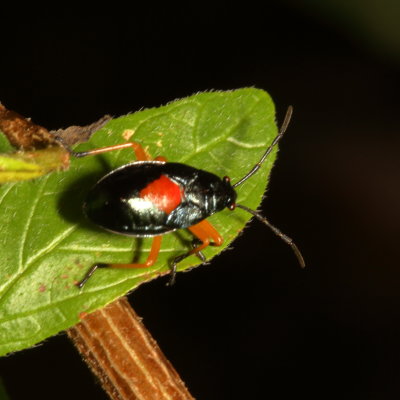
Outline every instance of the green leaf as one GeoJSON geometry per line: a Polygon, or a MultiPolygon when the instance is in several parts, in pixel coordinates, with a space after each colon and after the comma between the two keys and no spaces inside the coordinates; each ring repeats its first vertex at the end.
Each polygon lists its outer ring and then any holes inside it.
{"type": "MultiPolygon", "coordinates": [[[[171,259],[187,251],[192,237],[184,230],[164,236],[161,253],[155,265],[148,269],[120,270],[100,269],[89,281],[81,292],[73,283],[82,278],[88,268],[96,262],[109,263],[130,263],[135,256],[140,261],[146,259],[152,239],[136,239],[118,235],[97,229],[82,216],[81,205],[88,188],[111,169],[133,161],[133,151],[126,149],[100,155],[72,160],[69,171],[55,172],[35,180],[1,185],[0,190],[0,240],[2,251],[0,270],[0,355],[28,347],[77,323],[82,315],[108,304],[143,282],[168,273],[171,259]]],[[[229,92],[215,92],[198,94],[156,109],[149,109],[112,120],[92,136],[89,142],[79,146],[77,150],[91,149],[120,143],[126,140],[141,142],[152,156],[162,155],[171,161],[184,163],[212,172],[221,177],[227,175],[235,182],[247,173],[260,158],[277,133],[272,100],[265,92],[255,89],[242,89],[229,92]]],[[[224,245],[219,248],[209,246],[204,252],[208,259],[217,254],[238,235],[250,217],[244,210],[225,210],[212,216],[209,220],[225,238],[224,245]]],[[[258,173],[238,188],[238,202],[257,209],[263,195],[276,152],[276,148],[258,173]]],[[[179,264],[179,271],[199,264],[198,258],[192,255],[179,264]]]]}
{"type": "Polygon", "coordinates": [[[10,152],[11,151],[15,150],[8,140],[6,136],[0,131],[0,153],[10,152]]]}

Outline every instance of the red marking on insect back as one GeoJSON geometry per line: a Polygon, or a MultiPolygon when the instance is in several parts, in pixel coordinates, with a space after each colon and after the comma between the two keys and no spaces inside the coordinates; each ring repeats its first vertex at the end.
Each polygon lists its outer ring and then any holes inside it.
{"type": "Polygon", "coordinates": [[[165,175],[161,175],[161,177],[155,180],[148,184],[145,188],[140,191],[140,197],[151,202],[158,208],[168,214],[174,210],[181,202],[182,195],[180,186],[171,180],[165,175]]]}

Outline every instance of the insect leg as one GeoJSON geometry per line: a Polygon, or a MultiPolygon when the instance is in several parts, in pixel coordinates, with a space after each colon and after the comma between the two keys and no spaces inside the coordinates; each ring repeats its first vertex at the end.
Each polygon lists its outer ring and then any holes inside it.
{"type": "Polygon", "coordinates": [[[98,268],[106,268],[104,267],[113,268],[123,269],[140,268],[147,268],[151,266],[156,262],[161,246],[162,236],[155,236],[153,239],[152,246],[149,254],[147,260],[143,263],[119,264],[96,264],[91,267],[88,271],[84,277],[77,285],[80,290],[84,286],[87,281],[93,274],[98,268]]]}
{"type": "MultiPolygon", "coordinates": [[[[220,246],[223,242],[223,238],[213,226],[211,223],[206,220],[204,220],[199,223],[193,226],[188,228],[196,237],[202,241],[202,237],[204,238],[205,236],[212,240],[212,242],[209,242],[209,245],[216,246],[220,246]]],[[[202,249],[199,249],[196,248],[192,250],[192,254],[202,249]]]]}
{"type": "MultiPolygon", "coordinates": [[[[192,247],[193,249],[198,247],[198,246],[203,243],[197,238],[194,238],[192,241],[192,247]]],[[[204,263],[206,262],[206,258],[202,252],[200,251],[199,250],[196,254],[197,257],[204,263]]]]}
{"type": "Polygon", "coordinates": [[[223,242],[223,238],[211,224],[206,220],[204,220],[199,223],[188,228],[191,233],[198,239],[197,246],[188,252],[179,256],[175,257],[172,263],[171,268],[171,277],[169,285],[173,285],[175,281],[177,269],[177,264],[190,255],[195,254],[204,262],[205,258],[201,251],[205,248],[210,245],[216,246],[220,246],[223,242]]]}
{"type": "Polygon", "coordinates": [[[83,157],[87,156],[100,154],[112,151],[117,150],[128,148],[132,148],[135,153],[136,159],[139,161],[148,161],[152,158],[148,155],[140,144],[136,142],[127,142],[125,143],[119,144],[111,146],[108,146],[81,152],[75,152],[67,148],[70,154],[75,157],[83,157]]]}
{"type": "Polygon", "coordinates": [[[167,161],[166,157],[162,156],[158,156],[153,160],[158,161],[167,162],[167,161]]]}

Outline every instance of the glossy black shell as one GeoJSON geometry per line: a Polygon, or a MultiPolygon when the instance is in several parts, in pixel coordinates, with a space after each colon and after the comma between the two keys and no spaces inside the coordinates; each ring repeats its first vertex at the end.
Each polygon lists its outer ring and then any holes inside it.
{"type": "Polygon", "coordinates": [[[140,237],[161,235],[175,230],[189,227],[217,212],[235,203],[236,193],[227,179],[222,179],[211,173],[188,166],[184,164],[154,161],[138,161],[121,167],[112,171],[99,180],[89,192],[84,205],[84,212],[89,220],[107,230],[120,234],[140,237]],[[180,186],[182,196],[180,204],[169,214],[161,210],[148,200],[144,202],[138,193],[160,177],[164,175],[180,186]]]}

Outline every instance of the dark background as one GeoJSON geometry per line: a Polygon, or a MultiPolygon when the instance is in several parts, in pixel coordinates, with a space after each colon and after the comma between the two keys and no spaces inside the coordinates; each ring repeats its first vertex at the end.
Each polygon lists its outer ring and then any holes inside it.
{"type": "MultiPolygon", "coordinates": [[[[290,103],[296,111],[283,143],[262,211],[271,221],[295,239],[307,259],[308,268],[301,271],[289,248],[255,220],[230,250],[217,257],[210,265],[179,276],[177,285],[169,289],[164,279],[145,284],[129,296],[132,304],[197,399],[284,399],[289,398],[392,399],[400,395],[400,299],[399,228],[400,192],[399,121],[400,9],[395,1],[300,1],[267,2],[264,10],[244,3],[237,7],[221,5],[159,9],[151,3],[147,9],[124,9],[108,3],[108,9],[91,14],[67,13],[31,15],[2,14],[0,101],[10,108],[51,129],[90,123],[107,113],[118,116],[145,107],[151,107],[204,90],[253,86],[267,90],[275,99],[279,121],[290,103]]],[[[0,360],[0,375],[11,399],[102,399],[106,398],[64,333],[38,346],[0,360]]]]}

